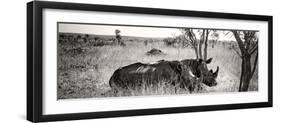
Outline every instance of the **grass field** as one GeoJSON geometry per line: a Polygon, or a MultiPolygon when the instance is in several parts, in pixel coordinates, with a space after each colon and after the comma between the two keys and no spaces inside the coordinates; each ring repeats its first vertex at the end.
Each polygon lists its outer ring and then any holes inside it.
{"type": "MultiPolygon", "coordinates": [[[[66,41],[66,43],[58,43],[58,64],[57,68],[58,72],[58,78],[57,99],[82,98],[100,97],[119,96],[125,96],[123,95],[113,94],[108,83],[110,78],[114,71],[120,67],[128,65],[137,62],[141,62],[145,63],[154,62],[162,59],[167,60],[195,59],[195,55],[193,50],[189,48],[181,48],[169,47],[160,41],[149,42],[146,46],[143,41],[146,39],[137,38],[124,41],[127,46],[109,45],[94,46],[89,43],[70,43],[66,41]],[[150,56],[145,53],[153,48],[159,49],[166,55],[150,56]]],[[[217,80],[218,85],[214,87],[210,87],[204,86],[204,92],[237,92],[239,84],[241,60],[235,52],[227,47],[217,44],[214,48],[208,47],[208,57],[214,59],[208,66],[209,69],[215,69],[218,65],[220,69],[217,80]]],[[[130,94],[133,95],[144,95],[167,94],[174,94],[163,90],[163,88],[159,88],[158,91],[145,90],[139,94],[130,94]]],[[[255,74],[250,84],[249,91],[258,91],[258,73],[256,68],[255,74]]],[[[108,42],[112,42],[109,37],[108,42]]],[[[103,41],[107,39],[99,39],[103,41]]]]}

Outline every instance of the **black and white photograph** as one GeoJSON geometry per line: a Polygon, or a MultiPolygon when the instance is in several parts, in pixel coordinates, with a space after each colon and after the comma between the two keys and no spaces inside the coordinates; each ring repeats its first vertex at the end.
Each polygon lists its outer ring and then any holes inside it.
{"type": "MultiPolygon", "coordinates": [[[[237,122],[236,117],[224,113],[219,115],[220,110],[226,110],[260,108],[273,107],[273,92],[277,90],[273,83],[273,47],[277,46],[273,41],[273,26],[273,14],[262,13],[260,9],[254,9],[256,13],[238,10],[243,9],[241,2],[235,2],[230,5],[217,5],[218,11],[206,8],[216,4],[211,3],[201,4],[192,4],[193,1],[172,2],[166,6],[159,6],[163,1],[150,3],[155,6],[142,6],[110,4],[101,4],[93,2],[86,3],[77,0],[73,2],[33,1],[26,4],[27,12],[26,49],[26,120],[33,122],[44,122],[107,118],[186,113],[212,111],[217,111],[213,116],[210,112],[203,116],[194,114],[180,114],[194,120],[204,117],[205,122],[217,116],[221,116],[229,121],[237,122]],[[235,5],[239,8],[223,12],[221,7],[230,8],[235,5]],[[192,9],[193,5],[201,5],[198,9],[192,9]],[[176,3],[185,7],[169,6],[176,3]]],[[[258,117],[264,116],[264,113],[259,114],[258,109],[251,112],[243,110],[237,112],[238,119],[247,119],[251,122],[254,118],[249,118],[247,114],[254,114],[258,117]]],[[[19,69],[12,69],[9,65],[9,69],[13,74],[13,78],[17,78],[15,73],[19,69]]],[[[14,45],[2,45],[10,50],[5,51],[12,51],[14,45]]],[[[10,55],[8,59],[25,55],[10,55]]],[[[173,121],[178,118],[167,118],[173,121]]],[[[162,119],[169,115],[156,119],[162,119]]],[[[164,122],[169,121],[164,118],[164,122]]],[[[265,118],[266,121],[271,118],[265,118]]]]}
{"type": "Polygon", "coordinates": [[[255,92],[259,91],[258,70],[259,63],[258,58],[259,30],[248,30],[193,27],[167,27],[144,25],[128,25],[88,23],[57,22],[57,99],[101,98],[110,97],[152,96],[189,95],[195,94],[199,95],[204,94],[236,93],[255,92]]]}

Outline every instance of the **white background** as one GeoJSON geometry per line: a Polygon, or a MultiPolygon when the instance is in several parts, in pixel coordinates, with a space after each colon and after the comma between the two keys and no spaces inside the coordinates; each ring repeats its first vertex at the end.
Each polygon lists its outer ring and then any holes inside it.
{"type": "MultiPolygon", "coordinates": [[[[223,123],[252,122],[280,122],[281,106],[280,91],[281,83],[280,85],[281,79],[277,77],[281,71],[281,56],[277,54],[281,52],[280,45],[280,34],[281,33],[280,26],[281,18],[280,11],[280,3],[276,0],[265,0],[261,1],[253,0],[254,1],[236,0],[229,1],[221,0],[210,0],[212,1],[195,0],[191,1],[187,0],[172,0],[167,1],[159,0],[117,0],[108,1],[110,0],[90,0],[93,2],[101,4],[120,5],[134,6],[151,7],[176,9],[199,10],[221,12],[229,12],[255,14],[266,14],[274,16],[274,70],[273,68],[274,76],[274,108],[246,109],[241,110],[223,111],[204,112],[196,113],[172,114],[166,115],[142,116],[135,117],[115,118],[73,121],[78,123],[103,122],[141,123],[146,122],[159,122],[163,123],[176,122],[189,122],[204,123],[209,122],[223,123]]],[[[1,39],[0,52],[1,56],[0,65],[1,79],[0,98],[1,96],[0,113],[0,122],[11,122],[18,123],[25,122],[26,102],[26,4],[27,0],[7,0],[1,2],[1,24],[0,29],[1,39]]]]}

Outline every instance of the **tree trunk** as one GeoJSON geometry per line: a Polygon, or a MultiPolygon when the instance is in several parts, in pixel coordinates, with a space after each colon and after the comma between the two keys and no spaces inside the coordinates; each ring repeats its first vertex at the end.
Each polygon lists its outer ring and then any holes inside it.
{"type": "Polygon", "coordinates": [[[198,53],[199,59],[202,59],[202,44],[201,43],[199,44],[198,53]]]}
{"type": "Polygon", "coordinates": [[[248,91],[249,84],[251,79],[251,72],[252,74],[251,67],[251,57],[249,56],[244,56],[242,63],[242,67],[241,78],[242,81],[240,82],[239,91],[241,92],[248,91]]]}
{"type": "Polygon", "coordinates": [[[205,42],[204,46],[205,44],[204,51],[204,60],[206,61],[207,60],[207,56],[208,42],[208,38],[209,32],[210,31],[206,30],[206,35],[205,42]]]}
{"type": "Polygon", "coordinates": [[[244,66],[243,68],[244,64],[244,61],[242,59],[241,69],[240,82],[238,90],[240,91],[242,85],[244,72],[244,66]]]}
{"type": "Polygon", "coordinates": [[[199,58],[199,56],[198,52],[197,47],[194,47],[194,49],[197,61],[199,58]]]}
{"type": "Polygon", "coordinates": [[[203,32],[200,39],[199,44],[199,56],[201,60],[203,57],[202,48],[203,42],[204,44],[205,33],[205,29],[203,29],[203,32]]]}

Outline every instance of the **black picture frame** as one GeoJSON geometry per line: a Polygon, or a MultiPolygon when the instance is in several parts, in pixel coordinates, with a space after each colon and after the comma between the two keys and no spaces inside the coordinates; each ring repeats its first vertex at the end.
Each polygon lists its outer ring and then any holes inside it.
{"type": "Polygon", "coordinates": [[[273,55],[273,38],[272,40],[273,34],[273,16],[256,15],[240,14],[226,13],[208,12],[196,11],[174,10],[166,9],[146,8],[134,7],[116,6],[102,5],[86,4],[74,3],[52,2],[38,1],[34,1],[27,3],[27,120],[34,122],[59,121],[69,120],[90,119],[98,118],[117,117],[145,115],[165,114],[176,113],[196,112],[209,111],[219,110],[240,109],[250,108],[269,107],[273,107],[272,86],[273,88],[272,81],[273,76],[272,72],[273,62],[272,63],[273,55]],[[206,18],[212,18],[244,20],[250,20],[263,21],[268,22],[268,91],[268,101],[264,102],[235,104],[213,105],[202,106],[180,107],[149,109],[130,110],[120,111],[93,112],[89,113],[83,113],[85,112],[77,113],[65,114],[43,115],[42,110],[43,109],[42,104],[43,97],[42,92],[43,85],[42,84],[42,77],[43,71],[42,62],[42,49],[43,45],[42,40],[42,29],[43,31],[42,20],[43,14],[42,10],[46,8],[53,9],[78,10],[108,12],[110,12],[140,14],[162,15],[175,16],[201,17],[206,18]]]}

